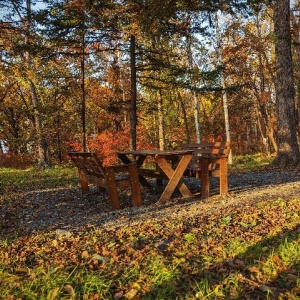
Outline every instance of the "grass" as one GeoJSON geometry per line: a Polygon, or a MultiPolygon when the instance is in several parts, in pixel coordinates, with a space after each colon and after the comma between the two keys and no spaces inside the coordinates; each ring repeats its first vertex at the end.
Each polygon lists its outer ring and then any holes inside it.
{"type": "Polygon", "coordinates": [[[229,166],[229,170],[232,172],[250,172],[257,171],[258,169],[268,165],[273,161],[274,157],[272,156],[268,156],[257,153],[259,154],[248,155],[238,156],[234,157],[232,166],[229,166]]]}
{"type": "Polygon", "coordinates": [[[36,168],[20,169],[4,168],[0,168],[0,193],[11,192],[24,191],[42,189],[62,187],[68,187],[73,186],[78,183],[78,178],[76,169],[72,167],[55,167],[53,168],[44,170],[36,168]]]}
{"type": "MultiPolygon", "coordinates": [[[[256,203],[246,203],[241,207],[222,209],[205,213],[201,211],[188,215],[184,219],[172,218],[141,222],[136,226],[124,226],[115,230],[104,230],[97,228],[75,233],[69,236],[59,236],[51,232],[23,237],[8,238],[0,241],[0,299],[158,299],[182,299],[186,300],[199,299],[300,299],[300,199],[285,199],[283,195],[275,199],[269,199],[256,203]]],[[[22,171],[10,169],[0,170],[2,192],[59,187],[67,187],[77,184],[77,173],[73,168],[58,168],[51,170],[41,171],[30,169],[22,171]]],[[[236,168],[247,171],[258,165],[259,158],[248,159],[249,165],[243,160],[236,161],[236,168]]]]}

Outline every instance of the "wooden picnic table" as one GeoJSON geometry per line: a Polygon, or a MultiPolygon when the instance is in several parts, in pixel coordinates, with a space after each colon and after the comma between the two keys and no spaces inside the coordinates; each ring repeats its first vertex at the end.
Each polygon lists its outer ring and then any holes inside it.
{"type": "Polygon", "coordinates": [[[162,179],[167,179],[168,183],[160,197],[159,202],[164,202],[170,199],[176,187],[178,188],[183,197],[190,197],[194,196],[182,180],[183,174],[191,160],[194,150],[136,150],[134,151],[119,152],[118,156],[123,163],[127,164],[132,163],[132,156],[136,160],[138,168],[139,174],[139,178],[142,185],[149,185],[145,177],[145,176],[162,179]],[[155,170],[148,169],[142,167],[147,157],[153,157],[155,161],[157,166],[155,170]],[[172,167],[172,161],[177,160],[176,167],[172,167]]]}
{"type": "Polygon", "coordinates": [[[204,199],[210,197],[210,177],[219,177],[220,195],[224,196],[228,194],[228,156],[230,152],[230,142],[199,143],[185,144],[181,145],[181,149],[187,149],[194,150],[193,157],[188,167],[184,173],[184,176],[188,176],[197,178],[201,180],[201,198],[204,199]]]}

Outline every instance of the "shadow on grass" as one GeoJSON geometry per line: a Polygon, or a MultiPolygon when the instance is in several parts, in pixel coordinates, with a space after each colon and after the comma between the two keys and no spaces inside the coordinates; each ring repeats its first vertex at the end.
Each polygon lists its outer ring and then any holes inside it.
{"type": "MultiPolygon", "coordinates": [[[[157,300],[162,299],[186,299],[188,294],[188,299],[241,299],[245,300],[282,299],[300,299],[300,251],[299,240],[300,232],[300,226],[299,224],[292,229],[284,231],[277,235],[267,238],[248,248],[243,252],[229,259],[216,264],[213,264],[209,267],[198,265],[199,270],[187,273],[186,267],[179,271],[179,277],[175,280],[166,281],[161,285],[154,285],[151,290],[139,299],[157,300]],[[298,248],[293,250],[293,246],[298,248]],[[294,253],[294,258],[290,260],[293,255],[294,253]]],[[[201,257],[197,258],[200,262],[201,257]]],[[[195,256],[191,259],[195,260],[195,256]]]]}
{"type": "MultiPolygon", "coordinates": [[[[136,220],[141,221],[145,215],[148,219],[160,217],[166,219],[166,209],[170,208],[178,212],[184,208],[199,203],[199,197],[185,200],[177,200],[161,206],[153,205],[161,193],[161,188],[156,188],[152,191],[143,190],[144,201],[149,201],[144,207],[138,208],[129,207],[130,203],[130,198],[125,190],[121,197],[122,205],[127,208],[120,211],[112,211],[107,200],[107,194],[92,193],[92,195],[86,197],[82,196],[79,188],[60,188],[8,195],[2,202],[1,212],[4,217],[1,221],[1,237],[9,237],[13,232],[20,236],[27,236],[41,232],[47,232],[59,229],[74,230],[87,230],[98,226],[102,227],[113,224],[120,228],[123,224],[129,224],[136,220]]],[[[291,290],[296,286],[299,275],[299,259],[288,263],[288,268],[283,268],[268,277],[260,271],[261,263],[266,261],[268,257],[281,250],[283,241],[287,239],[292,242],[296,242],[299,237],[299,225],[293,229],[283,232],[273,237],[264,239],[242,253],[218,263],[213,262],[208,266],[204,263],[201,257],[197,257],[197,253],[193,255],[194,261],[190,262],[188,257],[187,263],[194,264],[192,269],[181,268],[179,264],[177,275],[159,285],[154,285],[147,294],[142,295],[141,299],[184,299],[179,296],[189,294],[192,300],[198,292],[198,299],[274,299],[281,293],[285,293],[284,299],[297,299],[298,295],[291,290]],[[289,298],[288,292],[295,294],[289,298]]],[[[262,182],[259,178],[263,175],[252,174],[248,177],[243,174],[238,177],[245,182],[239,184],[240,191],[249,190],[249,179],[254,177],[259,184],[253,183],[252,188],[270,186],[281,183],[286,178],[287,182],[296,181],[297,177],[281,177],[279,182],[278,176],[268,177],[267,181],[262,182]]],[[[202,201],[201,206],[197,206],[199,217],[207,202],[202,201]]],[[[166,255],[166,262],[170,258],[166,255]]]]}

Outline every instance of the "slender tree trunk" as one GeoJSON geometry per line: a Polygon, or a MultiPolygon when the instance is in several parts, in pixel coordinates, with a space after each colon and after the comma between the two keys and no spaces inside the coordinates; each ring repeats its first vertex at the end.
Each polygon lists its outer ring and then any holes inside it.
{"type": "MultiPolygon", "coordinates": [[[[82,55],[81,66],[81,95],[82,101],[81,106],[82,104],[81,111],[82,129],[82,150],[85,152],[87,150],[86,141],[86,107],[85,88],[85,62],[84,53],[82,55]]],[[[83,48],[83,53],[84,51],[84,49],[83,48]]]]}
{"type": "Polygon", "coordinates": [[[177,90],[177,95],[179,99],[182,111],[184,121],[185,131],[186,131],[187,143],[190,143],[191,141],[189,128],[188,124],[187,115],[184,102],[181,95],[179,90],[177,90]]]}
{"type": "Polygon", "coordinates": [[[276,99],[278,138],[278,152],[273,164],[283,167],[286,167],[290,165],[300,164],[300,156],[296,132],[296,116],[294,94],[294,87],[293,70],[291,46],[290,21],[290,0],[276,0],[274,7],[274,29],[276,37],[275,47],[276,63],[276,99]]]}
{"type": "Polygon", "coordinates": [[[201,137],[200,122],[199,105],[199,100],[197,96],[196,92],[193,93],[194,103],[194,115],[195,123],[196,137],[197,143],[201,143],[201,137]]]}
{"type": "MultiPolygon", "coordinates": [[[[298,138],[298,142],[300,142],[300,81],[299,78],[296,84],[297,89],[296,90],[296,97],[297,101],[296,106],[296,124],[298,124],[297,128],[298,138]]],[[[297,59],[298,66],[300,63],[300,33],[298,29],[296,34],[295,32],[295,38],[294,36],[296,46],[294,47],[297,59]]],[[[294,14],[292,18],[293,22],[293,27],[298,28],[300,21],[299,23],[299,18],[296,16],[294,14]]],[[[295,4],[296,5],[296,9],[299,10],[300,2],[299,0],[297,0],[295,4]]]]}
{"type": "MultiPolygon", "coordinates": [[[[191,92],[193,93],[194,107],[194,114],[195,130],[197,143],[200,143],[201,141],[200,121],[199,110],[199,103],[198,98],[196,92],[191,92]]],[[[191,29],[191,20],[190,16],[188,16],[187,21],[189,25],[188,30],[186,35],[187,39],[187,52],[189,68],[191,71],[193,68],[193,62],[192,45],[192,41],[191,36],[192,38],[191,29]]],[[[194,81],[191,74],[191,82],[193,82],[194,81]]],[[[190,141],[190,137],[188,137],[188,144],[190,141]]]]}
{"type": "MultiPolygon", "coordinates": [[[[228,106],[227,94],[225,88],[226,88],[225,83],[224,74],[222,71],[220,77],[221,75],[220,81],[223,92],[222,91],[223,104],[224,118],[226,135],[226,139],[229,143],[231,141],[230,128],[228,106]]],[[[222,53],[221,44],[221,37],[219,27],[218,16],[216,12],[215,14],[216,34],[217,39],[217,43],[218,61],[220,65],[223,63],[222,53]]],[[[228,159],[228,163],[232,165],[232,151],[230,151],[228,159]]]]}
{"type": "MultiPolygon", "coordinates": [[[[258,115],[261,135],[265,149],[266,153],[269,155],[270,152],[274,152],[277,148],[277,143],[273,144],[275,140],[273,135],[274,133],[271,127],[270,120],[266,104],[266,102],[270,100],[266,96],[265,98],[266,93],[265,79],[264,57],[264,53],[259,50],[258,54],[259,66],[259,70],[260,86],[258,98],[259,102],[258,105],[259,111],[258,115]],[[270,146],[271,143],[272,149],[270,146]]],[[[257,35],[260,41],[262,38],[261,29],[261,25],[259,21],[259,17],[256,15],[256,21],[257,35]]]]}
{"type": "MultiPolygon", "coordinates": [[[[266,99],[263,99],[259,104],[259,109],[262,117],[262,121],[260,124],[261,129],[261,133],[263,140],[263,145],[264,143],[266,153],[269,155],[270,151],[269,150],[269,145],[267,137],[267,128],[269,121],[265,103],[266,99]]],[[[265,80],[263,62],[262,58],[262,54],[260,52],[258,53],[259,63],[260,84],[259,97],[263,97],[265,90],[265,80]]],[[[258,18],[257,17],[256,27],[257,25],[258,36],[259,40],[261,38],[261,34],[260,29],[258,22],[258,18]]]]}
{"type": "MultiPolygon", "coordinates": [[[[126,94],[125,90],[124,79],[122,75],[122,73],[121,52],[119,51],[117,51],[117,57],[118,65],[120,70],[119,77],[120,85],[122,92],[122,99],[123,103],[126,103],[126,94]]],[[[124,121],[125,125],[127,123],[128,113],[129,112],[125,112],[124,115],[124,121]]]]}
{"type": "Polygon", "coordinates": [[[137,137],[136,136],[137,116],[137,106],[136,102],[137,102],[136,98],[137,94],[136,87],[136,63],[135,42],[135,36],[131,35],[130,40],[130,47],[131,67],[131,97],[130,118],[130,129],[131,139],[130,146],[131,150],[136,150],[136,141],[137,137]]]}
{"type": "MultiPolygon", "coordinates": [[[[38,163],[40,167],[44,168],[48,168],[50,167],[47,155],[48,147],[46,139],[42,128],[43,124],[42,117],[40,112],[41,108],[41,103],[37,91],[36,87],[32,79],[28,78],[30,85],[31,99],[34,110],[33,109],[34,118],[34,122],[37,140],[38,158],[38,163]]],[[[26,30],[26,36],[25,40],[26,44],[30,44],[31,16],[32,13],[31,8],[31,0],[26,0],[26,10],[27,14],[26,15],[27,19],[26,30]]],[[[32,68],[32,63],[30,53],[27,51],[25,54],[25,63],[28,69],[32,68]]]]}
{"type": "Polygon", "coordinates": [[[32,102],[34,109],[34,121],[37,140],[38,158],[39,166],[43,168],[48,168],[50,167],[47,156],[48,148],[47,142],[43,132],[42,125],[42,118],[40,112],[41,105],[37,93],[36,88],[31,79],[30,81],[30,86],[32,102]]]}
{"type": "Polygon", "coordinates": [[[256,113],[257,117],[258,132],[259,131],[263,144],[265,148],[266,153],[269,155],[270,151],[269,150],[268,143],[265,130],[265,126],[260,114],[257,109],[256,113]]]}
{"type": "Polygon", "coordinates": [[[87,151],[86,138],[86,102],[85,81],[85,21],[84,12],[82,12],[81,29],[81,59],[80,63],[81,77],[81,111],[82,131],[82,149],[85,153],[87,151]]]}
{"type": "Polygon", "coordinates": [[[162,95],[161,91],[158,91],[158,130],[159,144],[159,148],[160,150],[164,150],[165,148],[165,143],[164,126],[164,119],[163,106],[163,102],[162,95]]]}

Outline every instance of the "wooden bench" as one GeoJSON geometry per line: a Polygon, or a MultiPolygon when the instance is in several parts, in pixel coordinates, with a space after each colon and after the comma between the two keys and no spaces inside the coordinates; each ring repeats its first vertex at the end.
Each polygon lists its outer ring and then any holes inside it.
{"type": "Polygon", "coordinates": [[[95,153],[87,152],[70,152],[69,155],[76,166],[77,166],[79,174],[79,179],[83,195],[84,194],[89,194],[89,183],[98,186],[103,190],[108,190],[111,205],[113,209],[120,209],[120,203],[117,188],[131,187],[133,206],[141,206],[142,204],[141,193],[137,166],[133,163],[125,165],[112,166],[104,167],[101,161],[95,153]]]}
{"type": "Polygon", "coordinates": [[[210,186],[209,177],[219,177],[220,195],[224,195],[228,194],[228,157],[230,150],[230,142],[216,142],[214,143],[199,143],[185,144],[181,145],[181,149],[190,149],[194,150],[193,158],[184,173],[184,176],[194,177],[201,180],[201,198],[205,198],[209,197],[210,191],[210,186]]]}

